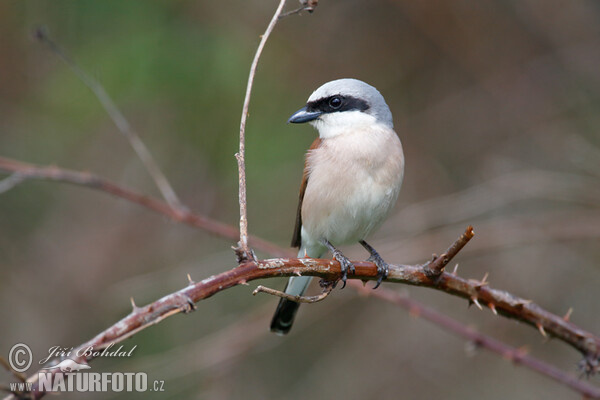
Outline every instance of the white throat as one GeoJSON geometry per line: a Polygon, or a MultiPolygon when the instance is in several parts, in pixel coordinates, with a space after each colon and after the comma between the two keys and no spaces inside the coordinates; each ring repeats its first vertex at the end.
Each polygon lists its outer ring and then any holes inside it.
{"type": "Polygon", "coordinates": [[[386,126],[389,124],[382,124],[373,116],[360,111],[347,111],[343,112],[335,112],[322,115],[317,119],[309,123],[318,130],[321,139],[327,139],[346,133],[350,130],[354,131],[359,130],[368,130],[378,125],[383,125],[392,129],[394,126],[386,126]]]}

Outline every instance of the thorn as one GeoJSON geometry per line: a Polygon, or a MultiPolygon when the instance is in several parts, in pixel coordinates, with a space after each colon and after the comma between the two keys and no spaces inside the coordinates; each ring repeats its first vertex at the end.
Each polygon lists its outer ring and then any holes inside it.
{"type": "Polygon", "coordinates": [[[487,286],[489,284],[486,280],[488,276],[487,272],[486,274],[483,279],[484,280],[478,281],[480,280],[470,279],[468,280],[475,288],[477,290],[481,289],[483,286],[487,286]]]}
{"type": "Polygon", "coordinates": [[[567,312],[563,317],[563,320],[567,322],[570,320],[570,317],[573,311],[573,309],[574,308],[570,307],[567,312]]]}
{"type": "Polygon", "coordinates": [[[493,303],[489,303],[488,306],[493,313],[494,313],[497,317],[498,313],[494,304],[493,303]]]}
{"type": "Polygon", "coordinates": [[[544,327],[539,323],[536,323],[536,327],[537,327],[540,333],[544,338],[548,338],[547,332],[546,334],[544,327]]]}
{"type": "Polygon", "coordinates": [[[300,271],[299,270],[295,270],[294,273],[294,274],[298,276],[302,276],[300,271]]]}
{"type": "Polygon", "coordinates": [[[482,306],[481,305],[478,301],[477,298],[473,297],[470,298],[472,299],[470,299],[472,303],[476,305],[479,310],[483,310],[482,306]]]}
{"type": "Polygon", "coordinates": [[[130,299],[131,305],[134,311],[138,309],[139,308],[136,304],[133,297],[130,297],[130,299]]]}
{"type": "Polygon", "coordinates": [[[304,258],[307,258],[307,251],[308,250],[304,249],[304,258]]]}
{"type": "MultiPolygon", "coordinates": [[[[371,291],[366,288],[366,285],[367,281],[363,280],[362,279],[363,285],[363,286],[359,288],[357,288],[358,294],[363,297],[367,297],[370,296],[371,292],[371,291]]],[[[335,284],[334,285],[334,289],[337,284],[337,280],[335,284]]]]}
{"type": "Polygon", "coordinates": [[[457,272],[459,264],[457,263],[454,268],[453,273],[452,271],[452,275],[456,276],[457,274],[457,272]]]}
{"type": "Polygon", "coordinates": [[[490,273],[486,272],[481,282],[482,285],[488,284],[487,279],[489,275],[489,274],[490,273]]]}
{"type": "Polygon", "coordinates": [[[476,285],[476,289],[479,290],[483,287],[488,285],[490,283],[486,282],[480,282],[476,285]]]}
{"type": "Polygon", "coordinates": [[[191,286],[192,285],[195,283],[192,279],[190,274],[189,273],[187,274],[188,282],[191,286]]]}
{"type": "Polygon", "coordinates": [[[241,279],[243,280],[239,281],[239,284],[242,285],[249,286],[249,285],[245,279],[241,279]]]}

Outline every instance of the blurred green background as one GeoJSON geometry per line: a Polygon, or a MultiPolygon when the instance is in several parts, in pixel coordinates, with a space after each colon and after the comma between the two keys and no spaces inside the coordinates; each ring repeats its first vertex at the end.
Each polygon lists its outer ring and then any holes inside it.
{"type": "MultiPolygon", "coordinates": [[[[443,250],[471,223],[477,235],[458,257],[460,275],[480,280],[488,272],[491,285],[530,299],[560,316],[573,307],[572,321],[591,332],[600,332],[600,13],[598,1],[519,0],[506,1],[322,0],[313,15],[290,16],[278,24],[259,62],[247,128],[247,157],[249,224],[251,233],[287,247],[293,227],[304,152],[317,134],[310,127],[286,125],[285,121],[321,83],[344,76],[362,79],[377,87],[388,101],[406,154],[405,182],[395,212],[370,241],[390,263],[418,263],[443,250]]],[[[99,80],[148,146],[185,204],[195,211],[235,225],[238,221],[236,153],[240,115],[249,67],[260,37],[277,5],[276,1],[0,1],[0,156],[92,172],[157,197],[157,189],[130,148],[92,94],[54,54],[31,37],[35,27],[42,26],[86,71],[99,80]]],[[[324,302],[302,307],[292,334],[282,338],[268,333],[268,322],[278,300],[268,296],[251,296],[255,283],[228,290],[198,304],[196,313],[172,318],[124,342],[138,348],[130,360],[100,359],[92,363],[93,372],[148,372],[150,378],[165,380],[165,393],[85,395],[90,398],[310,399],[430,399],[580,398],[557,383],[469,345],[446,332],[391,305],[357,295],[352,289],[338,290],[324,302]]],[[[27,181],[0,196],[0,353],[5,357],[13,343],[26,342],[40,360],[51,346],[77,346],[127,314],[132,295],[140,306],[186,285],[188,272],[196,281],[235,266],[232,243],[167,219],[104,193],[57,183],[27,181]]],[[[470,307],[466,302],[431,290],[385,284],[514,346],[527,345],[534,355],[575,374],[580,355],[556,340],[545,341],[534,329],[470,307]]],[[[360,246],[342,248],[352,258],[367,258],[360,246]]],[[[259,283],[282,288],[284,279],[259,283]]],[[[12,379],[2,372],[0,382],[12,379]]]]}

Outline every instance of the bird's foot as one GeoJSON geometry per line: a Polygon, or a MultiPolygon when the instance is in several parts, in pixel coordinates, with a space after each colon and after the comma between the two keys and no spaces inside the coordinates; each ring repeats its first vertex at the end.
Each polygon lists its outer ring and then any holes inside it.
{"type": "Polygon", "coordinates": [[[346,286],[346,282],[348,273],[349,270],[351,274],[355,274],[355,268],[352,262],[346,257],[337,249],[333,253],[333,257],[340,263],[342,274],[341,279],[343,283],[342,290],[346,286]]]}
{"type": "Polygon", "coordinates": [[[326,240],[322,242],[331,251],[334,258],[340,263],[341,270],[342,276],[341,274],[341,279],[343,283],[342,289],[345,288],[348,272],[355,275],[355,268],[354,264],[329,242],[326,240]]]}
{"type": "Polygon", "coordinates": [[[377,289],[381,284],[383,279],[386,279],[389,273],[389,266],[382,258],[374,248],[370,246],[367,242],[363,240],[364,241],[360,241],[361,245],[371,254],[367,261],[373,262],[377,267],[377,275],[378,277],[377,282],[373,289],[377,289]]]}

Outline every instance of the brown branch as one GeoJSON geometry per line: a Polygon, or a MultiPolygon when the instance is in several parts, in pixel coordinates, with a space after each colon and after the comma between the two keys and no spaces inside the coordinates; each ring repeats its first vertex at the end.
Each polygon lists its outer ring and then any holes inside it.
{"type": "MultiPolygon", "coordinates": [[[[338,280],[341,275],[340,265],[336,260],[287,258],[279,258],[248,262],[230,270],[208,278],[196,283],[192,282],[185,288],[164,297],[144,307],[134,306],[130,314],[89,341],[80,346],[72,352],[77,355],[78,350],[91,346],[96,350],[101,350],[112,344],[118,343],[142,330],[178,313],[193,311],[195,303],[231,287],[259,279],[300,275],[317,276],[329,282],[338,280]]],[[[597,351],[600,339],[553,315],[530,303],[506,293],[488,288],[497,297],[486,295],[485,298],[495,301],[494,306],[506,316],[534,324],[537,319],[548,325],[547,331],[581,351],[587,357],[598,357],[597,351]],[[512,302],[518,314],[513,315],[508,312],[512,302]]],[[[466,280],[447,273],[442,273],[437,281],[427,276],[425,266],[417,265],[411,266],[391,265],[387,281],[430,287],[463,297],[467,297],[471,290],[477,291],[480,282],[466,280]]],[[[555,368],[516,352],[510,352],[511,348],[481,334],[472,331],[455,321],[448,319],[439,324],[444,327],[449,324],[453,324],[453,331],[467,332],[475,339],[475,343],[496,352],[511,356],[512,361],[520,362],[524,365],[536,364],[536,371],[544,370],[546,374],[593,398],[600,398],[600,390],[584,383],[576,384],[565,374],[557,374],[555,368]]],[[[377,268],[372,262],[354,262],[357,274],[348,276],[349,279],[368,280],[376,280],[378,276],[377,268]]],[[[389,298],[387,292],[380,296],[377,291],[371,291],[375,295],[397,304],[398,298],[389,298]]],[[[37,398],[44,396],[34,384],[33,396],[37,398]]],[[[90,361],[92,357],[75,361],[90,361]]],[[[35,382],[36,374],[29,381],[35,382]]]]}
{"type": "MultiPolygon", "coordinates": [[[[186,209],[174,209],[167,203],[155,198],[141,194],[133,190],[123,187],[89,172],[80,172],[61,168],[54,166],[39,166],[3,157],[0,157],[0,171],[11,173],[15,176],[19,176],[19,182],[29,179],[57,181],[86,187],[102,191],[142,206],[165,216],[175,221],[184,223],[204,230],[218,236],[235,240],[239,237],[239,232],[236,228],[199,214],[191,212],[186,209]]],[[[290,256],[289,252],[269,242],[253,236],[249,236],[250,243],[256,248],[276,256],[290,256]]]]}
{"type": "MultiPolygon", "coordinates": [[[[240,247],[244,252],[246,260],[255,260],[248,246],[249,239],[255,247],[277,255],[289,253],[265,241],[248,237],[246,207],[245,161],[244,156],[245,128],[251,89],[260,53],[278,18],[301,10],[295,10],[287,14],[280,14],[286,0],[282,0],[259,45],[251,68],[240,127],[240,151],[236,156],[240,173],[240,231],[212,219],[189,212],[180,204],[173,190],[144,145],[99,83],[92,79],[43,34],[37,33],[75,72],[96,95],[119,129],[128,139],[144,163],[169,204],[135,192],[93,175],[50,167],[40,167],[0,157],[0,169],[14,173],[0,183],[5,192],[26,179],[46,179],[71,183],[98,189],[146,207],[171,218],[206,230],[217,235],[235,239],[240,233],[240,247]]],[[[546,331],[581,351],[592,368],[597,367],[600,342],[598,338],[529,302],[501,291],[490,289],[485,281],[467,280],[442,272],[449,261],[472,237],[471,227],[445,253],[423,266],[391,266],[388,280],[421,286],[427,286],[466,298],[480,307],[480,302],[510,318],[515,318],[536,326],[544,335],[546,331]]],[[[338,279],[340,271],[337,261],[304,259],[273,259],[245,263],[234,269],[196,283],[191,282],[188,287],[141,308],[134,305],[132,313],[79,348],[93,345],[97,350],[122,340],[181,311],[188,312],[194,309],[194,303],[225,289],[251,280],[277,276],[306,275],[320,276],[326,279],[338,279]]],[[[431,321],[505,357],[564,383],[588,397],[600,398],[600,390],[576,380],[557,369],[531,357],[520,351],[477,332],[416,302],[394,294],[390,290],[369,291],[369,293],[423,315],[431,321]]],[[[357,274],[350,279],[376,279],[377,273],[374,264],[355,262],[357,274]]],[[[304,9],[311,11],[308,6],[316,6],[317,0],[311,0],[304,9]]],[[[351,282],[359,290],[365,291],[358,282],[351,282]]],[[[36,391],[33,398],[43,397],[44,393],[36,391]]],[[[329,295],[330,290],[317,297],[329,295]]]]}
{"type": "Polygon", "coordinates": [[[551,378],[590,398],[600,398],[600,389],[568,373],[527,354],[525,349],[512,347],[500,341],[483,334],[472,328],[464,325],[453,319],[394,291],[384,288],[376,290],[370,290],[358,282],[349,282],[357,291],[365,295],[376,297],[395,304],[408,311],[411,315],[423,318],[465,339],[479,347],[484,348],[499,355],[503,358],[510,361],[515,365],[523,365],[541,374],[551,378]]]}
{"type": "MultiPolygon", "coordinates": [[[[471,236],[469,228],[449,249],[443,257],[439,257],[424,266],[394,266],[390,271],[389,280],[424,286],[429,286],[455,294],[475,302],[491,300],[486,304],[491,308],[514,318],[510,311],[515,312],[517,318],[548,331],[582,351],[590,364],[596,360],[592,350],[598,347],[598,338],[577,328],[562,319],[544,311],[533,303],[515,297],[505,292],[489,289],[484,282],[470,281],[445,273],[440,275],[442,279],[432,280],[425,271],[441,259],[446,265],[471,236]],[[557,327],[556,332],[552,327],[553,323],[557,327]],[[527,316],[537,317],[532,319],[527,316]]],[[[221,236],[232,238],[237,238],[235,229],[207,218],[188,213],[175,212],[165,203],[136,193],[90,174],[63,170],[53,167],[38,167],[0,157],[0,169],[17,173],[24,179],[51,179],[99,189],[162,213],[176,220],[196,226],[221,236]]],[[[133,313],[128,317],[130,321],[123,320],[81,347],[96,343],[101,347],[103,338],[106,347],[112,338],[116,341],[121,341],[143,329],[183,310],[191,310],[190,300],[195,300],[178,292],[160,300],[144,308],[135,308],[133,313]],[[123,323],[130,328],[119,337],[114,337],[109,334],[118,325],[122,327],[123,323]],[[145,324],[130,323],[132,318],[141,313],[145,324]]],[[[540,361],[520,353],[511,352],[499,342],[478,333],[476,343],[495,352],[501,350],[512,359],[555,379],[588,396],[593,395],[594,388],[583,383],[574,381],[571,377],[540,361]]],[[[268,260],[260,264],[264,269],[265,265],[275,276],[294,275],[302,272],[298,269],[308,266],[318,266],[320,262],[325,263],[330,274],[339,274],[339,265],[334,261],[323,260],[292,259],[288,260],[268,260]],[[292,265],[293,271],[281,272],[276,269],[285,266],[287,261],[288,268],[292,265]],[[335,272],[330,268],[338,268],[335,272]]],[[[356,263],[358,279],[373,279],[376,275],[376,270],[362,276],[362,268],[374,268],[371,263],[356,263]]],[[[266,251],[286,252],[267,242],[258,241],[256,247],[266,251]]],[[[243,277],[236,284],[259,278],[255,277],[243,277]]],[[[453,320],[454,324],[462,329],[468,329],[453,320]]],[[[379,291],[373,291],[374,296],[386,298],[378,295],[379,291]]],[[[213,294],[203,294],[198,300],[213,294]]]]}
{"type": "Polygon", "coordinates": [[[154,158],[146,146],[110,97],[102,85],[85,71],[59,46],[48,36],[44,29],[38,28],[35,32],[35,37],[41,42],[47,45],[51,51],[61,59],[86,86],[91,90],[122,135],[125,136],[169,205],[174,208],[181,209],[185,208],[179,200],[175,192],[164,174],[159,167],[154,158]]]}
{"type": "MultiPolygon", "coordinates": [[[[490,288],[486,282],[465,279],[445,272],[433,278],[426,272],[432,264],[443,258],[447,264],[458,250],[458,246],[470,235],[468,229],[449,249],[444,258],[439,257],[424,266],[398,266],[390,269],[388,281],[395,281],[420,286],[426,286],[468,299],[475,304],[484,304],[494,311],[507,317],[523,321],[570,344],[581,352],[588,358],[597,359],[600,352],[600,339],[558,316],[548,312],[529,300],[523,299],[506,292],[490,288]]],[[[42,179],[60,181],[84,186],[100,190],[130,201],[162,214],[174,220],[198,227],[219,236],[236,240],[238,232],[235,228],[198,214],[176,211],[163,202],[137,193],[91,174],[61,169],[54,167],[38,167],[34,165],[0,157],[0,170],[15,173],[29,179],[42,179]]],[[[290,252],[261,239],[251,237],[251,243],[256,248],[278,256],[289,256],[290,252]]],[[[359,276],[362,267],[370,268],[373,264],[366,262],[356,262],[357,273],[359,276]]]]}
{"type": "MultiPolygon", "coordinates": [[[[484,304],[493,311],[513,319],[521,320],[550,335],[559,338],[577,349],[591,362],[598,359],[600,351],[600,339],[558,316],[548,312],[529,300],[523,299],[506,292],[490,288],[487,282],[470,280],[445,272],[433,278],[426,272],[432,264],[443,258],[447,264],[456,253],[460,243],[464,242],[469,235],[468,229],[449,249],[444,258],[439,257],[424,266],[392,266],[387,280],[420,286],[425,286],[467,299],[475,304],[484,304]]],[[[162,214],[176,221],[185,223],[208,231],[219,236],[236,240],[238,233],[235,228],[198,214],[176,211],[163,202],[137,193],[91,174],[61,169],[54,167],[39,167],[34,165],[0,157],[0,170],[18,174],[29,179],[40,179],[60,181],[84,186],[100,190],[130,201],[162,214]]],[[[251,237],[251,244],[258,249],[282,257],[289,256],[290,252],[262,239],[251,237]]],[[[368,262],[356,262],[357,274],[360,278],[363,268],[371,268],[372,264],[368,262]]],[[[304,264],[309,261],[303,259],[304,264]]],[[[339,265],[335,261],[332,265],[339,265]]]]}
{"type": "Polygon", "coordinates": [[[11,175],[1,180],[0,181],[0,194],[1,194],[10,190],[14,187],[18,185],[23,182],[26,178],[19,174],[19,173],[16,172],[11,175]]]}
{"type": "Polygon", "coordinates": [[[456,241],[447,249],[445,253],[435,258],[424,267],[425,272],[429,277],[434,278],[438,277],[444,270],[445,267],[448,263],[469,241],[474,235],[473,226],[468,226],[466,230],[460,238],[456,241]]]}
{"type": "Polygon", "coordinates": [[[430,276],[427,265],[423,266],[398,266],[391,269],[387,280],[418,286],[425,286],[464,298],[477,305],[484,304],[495,313],[524,322],[538,329],[567,343],[582,353],[584,358],[597,360],[600,356],[600,338],[578,327],[565,319],[545,310],[530,300],[521,298],[504,291],[491,288],[488,282],[462,278],[454,274],[444,272],[435,278],[430,276]]]}
{"type": "Polygon", "coordinates": [[[247,198],[246,193],[245,153],[245,137],[246,121],[248,116],[251,93],[258,62],[267,41],[277,22],[287,0],[281,0],[269,24],[261,38],[260,42],[251,65],[241,117],[240,125],[239,146],[239,151],[235,155],[238,164],[239,184],[240,225],[240,236],[238,246],[235,250],[239,263],[257,259],[248,246],[247,198]]]}

